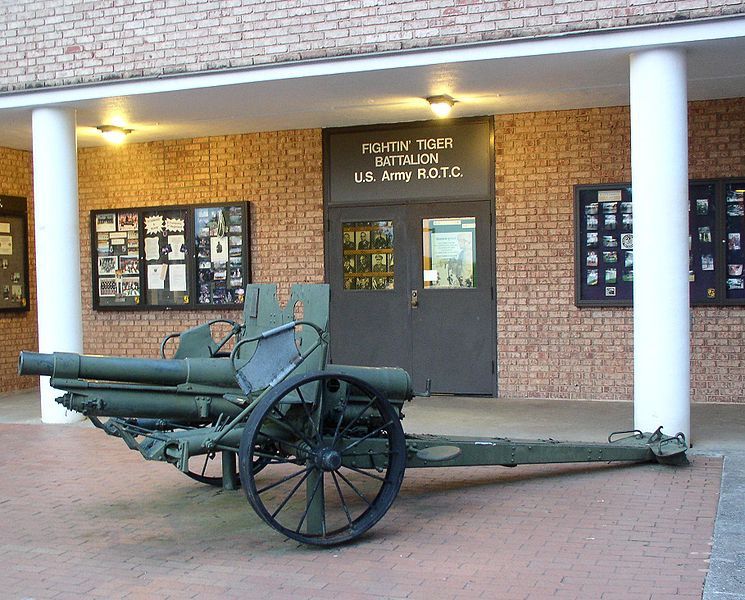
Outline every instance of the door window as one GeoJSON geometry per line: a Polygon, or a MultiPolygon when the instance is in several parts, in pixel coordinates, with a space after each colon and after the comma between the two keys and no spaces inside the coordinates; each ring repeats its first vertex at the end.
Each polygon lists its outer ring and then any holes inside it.
{"type": "Polygon", "coordinates": [[[444,289],[476,287],[476,257],[475,253],[476,243],[476,217],[455,217],[453,218],[426,218],[422,220],[423,250],[422,262],[423,268],[423,285],[425,289],[429,288],[444,289]]]}
{"type": "Polygon", "coordinates": [[[382,221],[355,221],[342,223],[342,231],[344,290],[390,290],[394,288],[394,234],[393,221],[389,220],[382,221]]]}

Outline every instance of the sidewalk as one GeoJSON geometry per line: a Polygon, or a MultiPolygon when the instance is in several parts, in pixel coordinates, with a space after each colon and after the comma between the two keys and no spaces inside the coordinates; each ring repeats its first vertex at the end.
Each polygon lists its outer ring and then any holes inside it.
{"type": "MultiPolygon", "coordinates": [[[[412,432],[447,433],[467,435],[492,435],[528,439],[544,437],[569,440],[604,441],[610,431],[633,428],[633,407],[632,403],[540,400],[497,400],[482,398],[435,397],[416,401],[406,413],[405,429],[412,432]]],[[[698,456],[723,456],[722,483],[714,533],[714,542],[702,600],[745,600],[745,474],[745,404],[692,404],[691,415],[693,448],[688,453],[693,461],[698,456]]]]}
{"type": "MultiPolygon", "coordinates": [[[[169,465],[147,463],[121,443],[84,424],[72,427],[40,425],[36,391],[0,396],[0,430],[5,448],[0,493],[0,552],[5,566],[0,582],[6,598],[260,598],[508,598],[512,599],[575,598],[630,599],[699,598],[729,600],[744,597],[742,499],[745,495],[745,406],[693,406],[694,442],[691,467],[675,469],[656,465],[558,465],[505,468],[425,469],[407,471],[399,499],[380,523],[357,543],[328,551],[299,547],[265,526],[249,508],[241,492],[224,492],[191,482],[169,465]]],[[[601,440],[611,431],[631,428],[631,404],[603,402],[528,401],[436,397],[416,400],[405,409],[404,428],[409,432],[564,439],[601,440]]]]}

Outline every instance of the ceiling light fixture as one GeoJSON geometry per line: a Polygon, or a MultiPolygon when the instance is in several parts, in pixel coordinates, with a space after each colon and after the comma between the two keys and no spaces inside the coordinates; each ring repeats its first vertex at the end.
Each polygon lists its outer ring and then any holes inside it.
{"type": "Polygon", "coordinates": [[[114,125],[100,125],[96,127],[107,141],[116,144],[122,143],[128,134],[132,132],[133,130],[114,125]]]}
{"type": "Polygon", "coordinates": [[[437,95],[426,98],[434,114],[439,118],[443,118],[448,116],[456,102],[453,98],[448,95],[437,95]]]}

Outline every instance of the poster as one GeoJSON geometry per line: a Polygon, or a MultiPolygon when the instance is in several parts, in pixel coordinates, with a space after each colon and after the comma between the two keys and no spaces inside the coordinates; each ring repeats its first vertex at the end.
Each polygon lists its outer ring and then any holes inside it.
{"type": "Polygon", "coordinates": [[[118,286],[115,278],[99,278],[99,296],[104,297],[115,297],[117,293],[118,286]]]}
{"type": "Polygon", "coordinates": [[[139,256],[133,256],[125,255],[119,257],[119,269],[123,275],[135,275],[139,274],[139,256]]]}
{"type": "Polygon", "coordinates": [[[170,274],[169,289],[173,292],[183,292],[187,291],[186,269],[186,265],[182,264],[172,264],[170,267],[170,274]]]}
{"type": "Polygon", "coordinates": [[[116,231],[117,224],[116,223],[116,213],[104,213],[96,215],[95,220],[95,230],[98,232],[109,232],[116,231]]]}
{"type": "Polygon", "coordinates": [[[156,264],[154,265],[148,265],[147,270],[147,285],[149,290],[161,290],[165,289],[165,281],[168,271],[168,264],[156,264]]]}
{"type": "Polygon", "coordinates": [[[119,287],[119,292],[122,296],[127,297],[140,297],[140,282],[139,278],[129,277],[125,277],[121,279],[119,287]]]}
{"type": "Polygon", "coordinates": [[[226,236],[216,236],[210,238],[210,258],[213,263],[226,263],[228,259],[228,240],[226,236]]]}
{"type": "Polygon", "coordinates": [[[160,255],[160,246],[158,237],[146,237],[144,241],[145,249],[145,261],[154,261],[159,259],[160,255]]]}
{"type": "Polygon", "coordinates": [[[169,261],[183,261],[185,257],[184,249],[185,251],[185,240],[184,235],[169,235],[167,239],[168,241],[167,245],[170,249],[168,256],[169,261]]]}
{"type": "Polygon", "coordinates": [[[424,287],[450,288],[475,287],[475,217],[461,217],[442,219],[425,219],[423,223],[423,271],[424,287]]]}
{"type": "Polygon", "coordinates": [[[118,266],[118,258],[115,256],[107,256],[103,257],[98,257],[98,272],[99,276],[110,276],[115,274],[117,270],[118,266]]]}
{"type": "Polygon", "coordinates": [[[134,212],[120,212],[117,219],[118,225],[118,231],[122,232],[127,231],[135,231],[138,229],[139,217],[138,213],[133,211],[134,212]]]}

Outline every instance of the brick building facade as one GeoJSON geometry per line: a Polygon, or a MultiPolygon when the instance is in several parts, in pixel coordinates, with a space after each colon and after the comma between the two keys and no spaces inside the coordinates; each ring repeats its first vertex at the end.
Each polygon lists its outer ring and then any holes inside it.
{"type": "MultiPolygon", "coordinates": [[[[474,2],[421,0],[398,2],[330,2],[202,3],[186,1],[143,4],[122,1],[102,9],[91,3],[28,2],[0,9],[0,26],[7,34],[0,48],[0,91],[32,98],[37,91],[62,91],[97,85],[195,73],[227,73],[269,65],[388,53],[497,43],[501,40],[545,40],[546,36],[621,31],[631,26],[647,31],[667,22],[717,23],[729,16],[738,20],[744,3],[719,1],[661,2],[474,2]]],[[[634,391],[633,312],[630,308],[577,308],[574,303],[574,260],[573,185],[631,181],[631,123],[627,105],[493,114],[495,146],[497,376],[500,396],[630,400],[634,391]]],[[[169,140],[165,139],[114,147],[82,147],[77,151],[84,351],[88,353],[155,356],[161,337],[206,319],[204,312],[102,312],[91,309],[90,209],[249,200],[252,208],[251,252],[254,282],[278,282],[284,294],[290,283],[325,281],[322,128],[306,128],[169,140]]],[[[703,402],[740,402],[745,391],[744,357],[745,313],[742,307],[693,308],[691,320],[691,399],[703,402]]],[[[745,91],[736,97],[689,102],[689,178],[745,177],[745,91]]],[[[6,343],[0,351],[0,392],[28,386],[14,374],[17,351],[34,348],[37,334],[33,252],[31,254],[31,311],[19,314],[0,314],[0,326],[6,343]]],[[[0,194],[25,196],[33,207],[32,150],[1,147],[0,194]]],[[[34,241],[31,217],[30,248],[34,241]]]]}
{"type": "Polygon", "coordinates": [[[262,2],[202,2],[195,0],[178,0],[148,3],[123,0],[102,7],[93,2],[60,2],[28,1],[0,8],[0,19],[7,42],[0,50],[0,63],[6,66],[0,77],[0,88],[13,90],[216,70],[284,62],[503,40],[712,18],[743,13],[745,3],[739,0],[600,0],[596,1],[526,0],[497,1],[479,0],[410,0],[375,2],[364,0],[327,1],[293,0],[262,2]]]}

